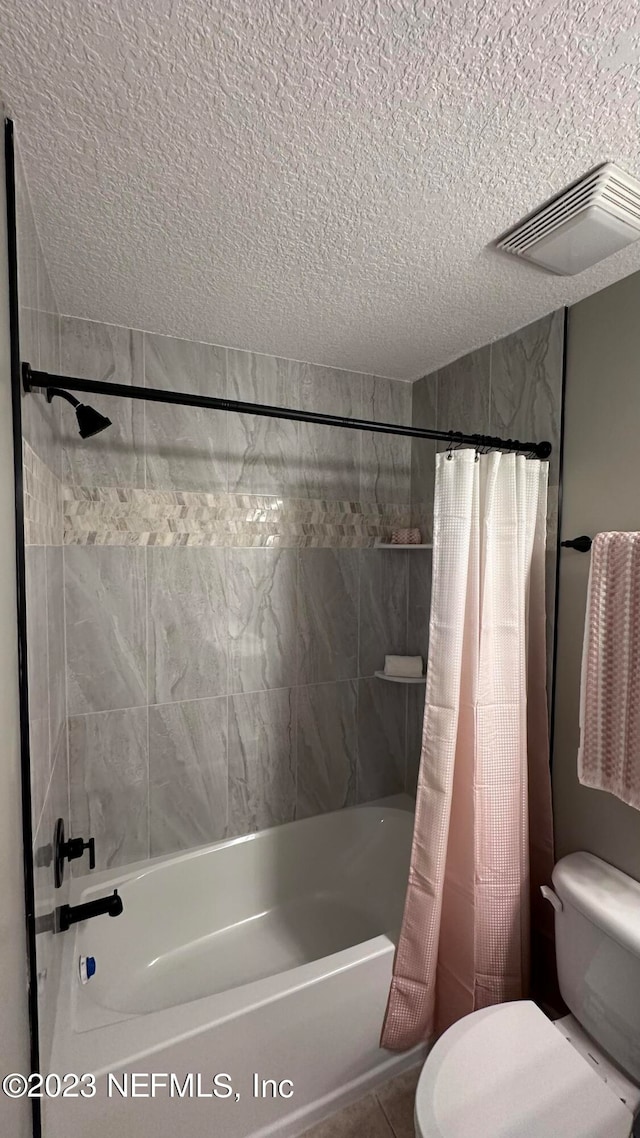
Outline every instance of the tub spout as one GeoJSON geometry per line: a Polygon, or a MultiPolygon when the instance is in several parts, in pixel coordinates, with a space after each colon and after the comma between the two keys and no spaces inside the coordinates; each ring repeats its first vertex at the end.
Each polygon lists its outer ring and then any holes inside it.
{"type": "Polygon", "coordinates": [[[107,914],[112,917],[120,915],[123,911],[123,901],[115,889],[113,894],[77,906],[63,905],[58,909],[58,925],[59,931],[66,931],[71,925],[84,920],[90,919],[99,915],[107,914]]]}

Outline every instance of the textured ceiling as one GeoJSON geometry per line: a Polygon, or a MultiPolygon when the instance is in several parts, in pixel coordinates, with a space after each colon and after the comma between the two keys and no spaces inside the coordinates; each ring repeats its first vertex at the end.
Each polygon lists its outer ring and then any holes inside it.
{"type": "Polygon", "coordinates": [[[16,124],[43,246],[62,312],[342,367],[410,379],[640,268],[640,243],[575,278],[556,278],[485,249],[499,232],[591,166],[609,158],[640,176],[640,12],[635,0],[513,0],[436,0],[118,0],[4,0],[0,34],[0,82],[16,124]]]}

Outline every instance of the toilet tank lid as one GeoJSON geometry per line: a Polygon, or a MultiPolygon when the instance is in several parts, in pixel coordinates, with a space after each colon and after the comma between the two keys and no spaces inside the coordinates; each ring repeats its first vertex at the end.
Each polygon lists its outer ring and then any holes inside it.
{"type": "Polygon", "coordinates": [[[640,957],[640,883],[590,853],[576,852],[560,860],[554,868],[552,878],[555,889],[563,904],[573,906],[585,917],[623,947],[640,957]]]}

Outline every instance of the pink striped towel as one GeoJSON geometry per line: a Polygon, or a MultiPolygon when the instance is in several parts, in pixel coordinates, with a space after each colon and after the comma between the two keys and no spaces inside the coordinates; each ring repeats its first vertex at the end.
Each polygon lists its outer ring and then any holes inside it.
{"type": "Polygon", "coordinates": [[[592,547],[583,650],[580,704],[580,746],[578,758],[578,775],[581,783],[613,794],[635,808],[640,809],[640,532],[609,532],[596,535],[592,547]]]}

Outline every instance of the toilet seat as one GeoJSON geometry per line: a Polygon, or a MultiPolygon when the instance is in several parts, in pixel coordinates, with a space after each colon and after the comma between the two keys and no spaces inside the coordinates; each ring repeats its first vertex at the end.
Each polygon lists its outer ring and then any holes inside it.
{"type": "Polygon", "coordinates": [[[415,1118],[417,1138],[598,1138],[631,1138],[633,1115],[540,1010],[531,1001],[519,1001],[479,1010],[459,1021],[438,1040],[429,1055],[420,1076],[416,1094],[415,1118]]]}

